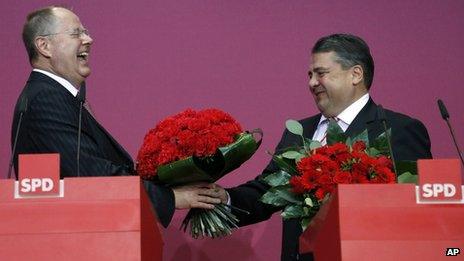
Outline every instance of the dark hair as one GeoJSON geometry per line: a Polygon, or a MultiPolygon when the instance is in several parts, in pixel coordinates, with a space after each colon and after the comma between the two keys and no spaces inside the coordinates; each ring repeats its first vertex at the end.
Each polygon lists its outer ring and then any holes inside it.
{"type": "Polygon", "coordinates": [[[52,33],[49,29],[52,29],[56,22],[56,18],[53,12],[53,9],[60,6],[50,6],[40,9],[36,10],[28,14],[26,22],[23,27],[22,38],[29,57],[29,61],[31,62],[36,59],[38,54],[34,42],[36,37],[40,35],[44,35],[52,33]]]}
{"type": "Polygon", "coordinates": [[[368,46],[365,41],[360,38],[360,37],[348,34],[333,34],[319,39],[312,49],[312,54],[326,52],[335,52],[338,57],[337,62],[341,64],[342,68],[346,69],[359,64],[362,68],[364,73],[364,83],[369,91],[373,80],[374,72],[374,62],[368,46]]]}

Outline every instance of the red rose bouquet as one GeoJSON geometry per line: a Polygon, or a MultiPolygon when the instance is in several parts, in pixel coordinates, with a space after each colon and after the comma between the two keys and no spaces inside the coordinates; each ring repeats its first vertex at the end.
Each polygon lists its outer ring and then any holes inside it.
{"type": "MultiPolygon", "coordinates": [[[[385,133],[381,135],[369,145],[367,130],[353,138],[346,137],[336,122],[329,125],[327,137],[327,145],[323,146],[317,141],[312,141],[302,137],[303,129],[300,123],[289,119],[286,124],[288,130],[294,134],[301,136],[303,143],[303,147],[289,148],[280,154],[276,154],[272,157],[281,170],[265,177],[264,181],[272,187],[264,194],[261,200],[265,203],[284,208],[282,215],[284,219],[300,218],[304,230],[312,218],[338,184],[365,183],[396,183],[396,176],[393,169],[393,164],[389,156],[389,152],[385,133]]],[[[401,181],[411,177],[410,172],[400,176],[401,181]]]]}
{"type": "MultiPolygon", "coordinates": [[[[170,185],[181,185],[196,182],[214,182],[226,174],[237,168],[252,156],[261,143],[255,140],[253,133],[263,134],[259,129],[252,132],[243,132],[241,127],[228,113],[215,109],[209,109],[198,111],[189,109],[165,119],[147,133],[137,157],[137,172],[143,179],[152,179],[170,185]]],[[[182,225],[185,231],[190,223],[190,234],[195,238],[202,236],[218,237],[230,234],[232,229],[237,227],[237,218],[229,211],[225,205],[219,204],[213,210],[193,209],[187,214],[182,225]]]]}

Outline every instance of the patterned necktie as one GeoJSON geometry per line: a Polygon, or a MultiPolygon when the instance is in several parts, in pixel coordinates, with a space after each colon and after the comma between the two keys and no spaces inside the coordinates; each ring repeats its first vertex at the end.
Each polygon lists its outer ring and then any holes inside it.
{"type": "Polygon", "coordinates": [[[326,145],[327,143],[327,138],[328,128],[331,122],[332,123],[336,123],[338,124],[339,119],[336,117],[331,117],[326,119],[321,123],[327,125],[327,127],[324,134],[323,138],[321,139],[321,143],[322,145],[326,145]]]}

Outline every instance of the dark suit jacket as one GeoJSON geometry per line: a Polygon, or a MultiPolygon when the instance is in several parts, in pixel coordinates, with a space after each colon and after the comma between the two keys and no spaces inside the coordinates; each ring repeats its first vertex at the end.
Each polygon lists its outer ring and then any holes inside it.
{"type": "MultiPolygon", "coordinates": [[[[60,84],[51,78],[39,72],[32,72],[21,94],[15,109],[12,127],[12,145],[19,118],[19,101],[23,96],[27,97],[28,109],[24,115],[14,158],[15,168],[17,171],[17,155],[28,153],[60,153],[60,170],[61,178],[77,176],[77,149],[79,102],[73,95],[60,84]]],[[[80,157],[80,176],[106,176],[131,175],[134,171],[133,162],[130,156],[122,147],[92,116],[87,110],[83,109],[80,157]]],[[[145,181],[145,186],[149,192],[153,204],[162,224],[166,226],[171,220],[174,210],[174,197],[171,189],[145,181]]]]}
{"type": "MultiPolygon", "coordinates": [[[[395,160],[416,160],[422,158],[431,158],[430,145],[429,137],[425,126],[419,121],[405,115],[388,110],[385,110],[387,119],[388,128],[391,128],[391,139],[395,160]]],[[[241,226],[259,222],[268,219],[275,212],[281,209],[264,204],[259,200],[269,187],[260,181],[263,176],[269,173],[273,173],[277,170],[277,166],[271,161],[262,174],[253,180],[234,188],[228,189],[232,205],[250,211],[251,215],[244,215],[238,212],[234,213],[239,217],[241,226]]],[[[356,117],[345,133],[349,136],[354,136],[367,128],[369,135],[369,139],[373,139],[385,131],[377,117],[377,106],[371,98],[369,101],[356,117]]],[[[298,249],[298,239],[302,232],[298,219],[283,220],[283,234],[281,260],[289,261],[292,260],[299,260],[298,249]]],[[[304,136],[311,139],[316,129],[320,119],[321,113],[312,117],[298,121],[304,126],[304,136]]],[[[301,145],[301,138],[285,130],[281,139],[275,150],[277,151],[293,145],[301,145]]]]}

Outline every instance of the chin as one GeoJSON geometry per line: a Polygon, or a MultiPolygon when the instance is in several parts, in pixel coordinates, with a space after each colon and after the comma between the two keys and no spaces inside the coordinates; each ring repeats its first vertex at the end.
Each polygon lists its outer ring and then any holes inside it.
{"type": "Polygon", "coordinates": [[[325,111],[328,107],[327,101],[325,100],[316,100],[316,104],[319,110],[321,111],[325,111]]]}
{"type": "Polygon", "coordinates": [[[86,78],[91,74],[91,73],[90,69],[86,70],[82,70],[80,73],[80,76],[85,79],[86,78]]]}

